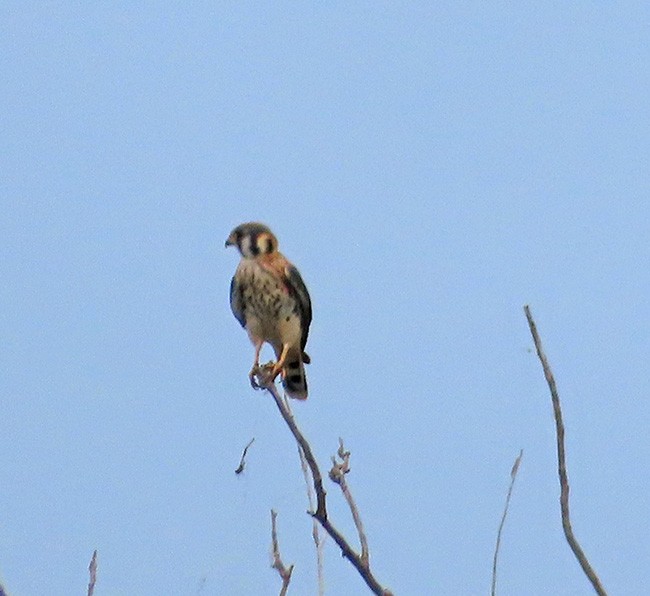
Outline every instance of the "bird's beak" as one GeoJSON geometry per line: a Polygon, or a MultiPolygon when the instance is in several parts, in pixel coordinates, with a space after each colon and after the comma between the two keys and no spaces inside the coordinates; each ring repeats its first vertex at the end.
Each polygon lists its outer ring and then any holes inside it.
{"type": "Polygon", "coordinates": [[[233,235],[230,235],[225,242],[225,248],[226,248],[235,244],[235,241],[233,235]]]}

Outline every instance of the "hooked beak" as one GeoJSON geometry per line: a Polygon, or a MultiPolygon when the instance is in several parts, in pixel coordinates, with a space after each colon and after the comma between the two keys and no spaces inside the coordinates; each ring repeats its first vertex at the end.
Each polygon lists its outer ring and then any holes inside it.
{"type": "Polygon", "coordinates": [[[233,235],[231,234],[227,239],[225,242],[225,248],[226,248],[235,244],[235,240],[233,235]]]}

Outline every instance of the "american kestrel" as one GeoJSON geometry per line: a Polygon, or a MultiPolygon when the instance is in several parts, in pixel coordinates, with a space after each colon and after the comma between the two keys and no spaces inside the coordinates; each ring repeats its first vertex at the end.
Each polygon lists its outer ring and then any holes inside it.
{"type": "Polygon", "coordinates": [[[303,400],[307,398],[307,382],[303,364],[311,361],[304,351],[312,318],[312,308],[309,294],[297,268],[279,252],[277,239],[268,227],[260,223],[252,222],[239,225],[231,233],[225,243],[226,247],[233,245],[237,247],[242,257],[230,285],[230,303],[233,314],[246,331],[255,348],[254,363],[249,375],[253,387],[258,387],[254,377],[260,370],[259,359],[262,346],[266,341],[273,347],[277,360],[271,372],[272,380],[280,373],[287,396],[303,400]]]}

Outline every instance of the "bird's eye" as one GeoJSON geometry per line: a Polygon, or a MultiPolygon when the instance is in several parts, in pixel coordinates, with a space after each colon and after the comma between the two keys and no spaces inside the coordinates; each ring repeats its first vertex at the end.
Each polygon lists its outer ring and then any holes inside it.
{"type": "Polygon", "coordinates": [[[254,257],[260,254],[259,242],[259,238],[254,238],[252,242],[250,244],[250,251],[254,257]]]}

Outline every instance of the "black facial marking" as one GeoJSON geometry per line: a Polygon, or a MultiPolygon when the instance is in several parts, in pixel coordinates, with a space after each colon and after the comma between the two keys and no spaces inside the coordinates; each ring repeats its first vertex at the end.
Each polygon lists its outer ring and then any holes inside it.
{"type": "Polygon", "coordinates": [[[273,249],[273,242],[271,238],[268,238],[267,241],[267,247],[266,251],[267,253],[271,253],[273,249]]]}
{"type": "Polygon", "coordinates": [[[251,243],[251,248],[250,246],[251,253],[255,256],[259,255],[260,251],[260,250],[257,244],[257,237],[253,237],[251,243]]]}

